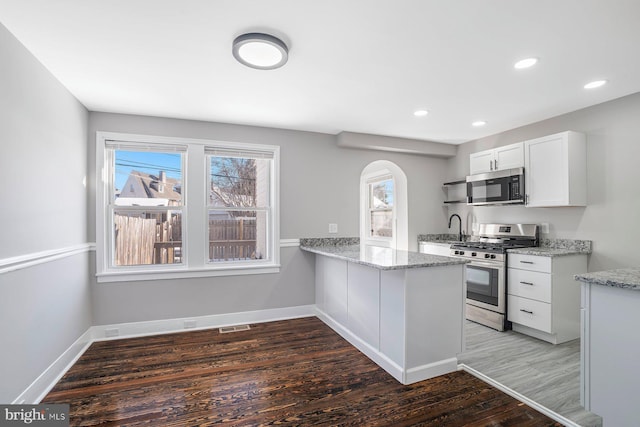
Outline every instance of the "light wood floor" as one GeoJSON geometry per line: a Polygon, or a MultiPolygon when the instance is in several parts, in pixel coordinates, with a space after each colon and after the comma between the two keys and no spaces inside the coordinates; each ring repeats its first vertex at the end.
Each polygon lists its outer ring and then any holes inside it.
{"type": "Polygon", "coordinates": [[[561,415],[583,426],[602,426],[601,418],[584,410],[580,404],[579,384],[580,380],[580,341],[576,340],[563,344],[555,345],[512,331],[500,332],[466,320],[466,351],[459,358],[459,362],[467,365],[561,415]]]}
{"type": "Polygon", "coordinates": [[[561,425],[467,373],[459,371],[407,386],[402,385],[315,317],[258,324],[248,331],[221,334],[215,329],[93,343],[44,399],[46,403],[69,403],[71,425],[94,426],[198,426],[221,425],[226,427],[274,425],[291,426],[516,426],[520,427],[559,426],[561,425]]]}

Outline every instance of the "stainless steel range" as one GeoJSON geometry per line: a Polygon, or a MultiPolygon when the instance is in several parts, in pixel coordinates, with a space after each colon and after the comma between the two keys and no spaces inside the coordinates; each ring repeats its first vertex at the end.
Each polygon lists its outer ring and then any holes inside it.
{"type": "Polygon", "coordinates": [[[476,240],[451,245],[450,255],[473,260],[466,267],[466,285],[467,289],[466,306],[466,318],[500,331],[511,328],[506,316],[507,274],[507,249],[537,246],[539,242],[538,231],[538,226],[534,224],[479,224],[476,240]]]}

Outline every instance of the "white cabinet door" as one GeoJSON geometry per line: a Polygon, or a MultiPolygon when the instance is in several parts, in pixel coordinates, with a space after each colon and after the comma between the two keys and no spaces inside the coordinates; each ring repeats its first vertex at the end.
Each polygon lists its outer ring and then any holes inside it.
{"type": "Polygon", "coordinates": [[[508,169],[522,167],[524,166],[524,143],[521,142],[497,148],[474,153],[470,154],[470,175],[508,169]]]}
{"type": "Polygon", "coordinates": [[[470,175],[493,171],[494,150],[488,150],[470,154],[470,175]]]}
{"type": "Polygon", "coordinates": [[[525,152],[525,178],[526,202],[528,207],[577,206],[586,206],[586,140],[584,134],[569,131],[524,142],[525,152]]]}
{"type": "Polygon", "coordinates": [[[497,170],[509,169],[514,168],[519,168],[524,166],[524,142],[518,143],[496,148],[494,155],[494,168],[497,170]]]}
{"type": "Polygon", "coordinates": [[[339,260],[323,256],[316,256],[316,269],[320,269],[324,272],[322,276],[324,292],[324,311],[336,321],[346,326],[348,317],[347,312],[348,293],[347,278],[347,261],[339,260]]]}
{"type": "Polygon", "coordinates": [[[552,319],[551,304],[538,301],[513,295],[508,295],[507,312],[509,321],[548,333],[552,333],[551,324],[552,326],[552,319]]]}
{"type": "Polygon", "coordinates": [[[380,315],[380,270],[373,268],[353,263],[349,263],[348,268],[348,319],[347,328],[357,336],[377,350],[379,349],[380,315]]]}
{"type": "Polygon", "coordinates": [[[586,254],[581,254],[553,257],[510,253],[508,257],[507,281],[508,285],[508,320],[513,322],[513,330],[556,344],[572,340],[580,337],[580,290],[572,277],[576,274],[586,272],[587,268],[586,254]]]}

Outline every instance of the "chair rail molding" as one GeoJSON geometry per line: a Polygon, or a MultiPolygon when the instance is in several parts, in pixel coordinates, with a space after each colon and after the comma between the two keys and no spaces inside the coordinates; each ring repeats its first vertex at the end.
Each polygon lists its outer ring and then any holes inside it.
{"type": "Polygon", "coordinates": [[[96,246],[94,242],[90,242],[61,248],[60,248],[27,254],[8,258],[0,259],[0,274],[7,273],[41,264],[50,262],[75,255],[91,251],[95,251],[96,246]]]}

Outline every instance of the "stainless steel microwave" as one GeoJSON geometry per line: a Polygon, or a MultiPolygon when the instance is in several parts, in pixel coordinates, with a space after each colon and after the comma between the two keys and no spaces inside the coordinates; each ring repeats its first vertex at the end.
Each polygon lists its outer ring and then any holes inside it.
{"type": "Polygon", "coordinates": [[[512,204],[524,204],[525,198],[524,183],[524,168],[514,168],[468,176],[466,179],[467,187],[467,203],[470,205],[489,205],[512,204]]]}

